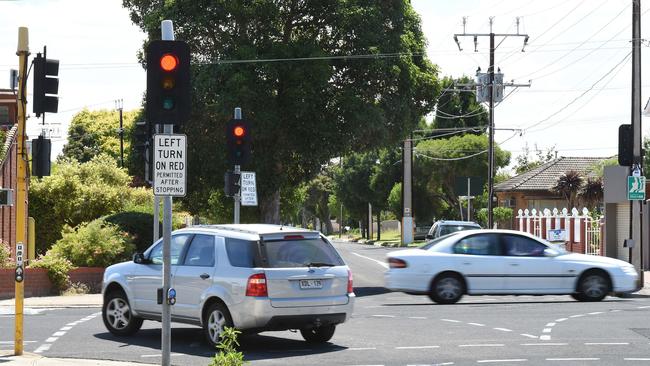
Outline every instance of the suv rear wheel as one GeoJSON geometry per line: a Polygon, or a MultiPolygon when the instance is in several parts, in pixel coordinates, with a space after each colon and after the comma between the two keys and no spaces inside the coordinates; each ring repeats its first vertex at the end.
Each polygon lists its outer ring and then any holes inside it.
{"type": "Polygon", "coordinates": [[[112,291],[106,296],[102,310],[102,319],[107,329],[113,334],[119,336],[126,336],[131,335],[138,331],[141,327],[144,319],[133,316],[127,297],[123,291],[112,291]]]}
{"type": "Polygon", "coordinates": [[[225,327],[233,327],[233,323],[228,310],[224,304],[218,302],[211,304],[204,318],[203,326],[206,339],[211,346],[214,347],[219,344],[225,327]]]}
{"type": "Polygon", "coordinates": [[[300,330],[301,334],[307,343],[324,343],[329,341],[333,336],[337,325],[327,325],[324,326],[300,330]]]}

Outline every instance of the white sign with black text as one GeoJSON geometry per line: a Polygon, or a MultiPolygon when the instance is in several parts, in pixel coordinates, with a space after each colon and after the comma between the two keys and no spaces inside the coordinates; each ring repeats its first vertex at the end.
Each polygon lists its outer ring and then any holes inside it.
{"type": "Polygon", "coordinates": [[[180,134],[156,134],[154,137],[154,164],[153,168],[154,180],[154,196],[185,196],[186,192],[186,135],[180,134]]]}
{"type": "Polygon", "coordinates": [[[257,206],[256,178],[255,172],[241,171],[241,186],[241,206],[257,206]]]}

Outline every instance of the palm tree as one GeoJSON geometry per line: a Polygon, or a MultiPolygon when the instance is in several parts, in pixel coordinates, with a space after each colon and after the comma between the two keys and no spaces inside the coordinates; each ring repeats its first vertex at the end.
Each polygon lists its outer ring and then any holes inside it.
{"type": "Polygon", "coordinates": [[[578,201],[577,197],[579,192],[582,187],[584,180],[583,176],[578,172],[573,170],[569,170],[560,176],[557,180],[555,185],[550,189],[554,192],[559,194],[567,200],[567,204],[569,205],[568,209],[570,209],[577,206],[578,201]]]}
{"type": "Polygon", "coordinates": [[[590,210],[591,210],[602,201],[604,192],[602,178],[598,177],[599,178],[588,178],[586,182],[579,193],[580,198],[590,210]]]}

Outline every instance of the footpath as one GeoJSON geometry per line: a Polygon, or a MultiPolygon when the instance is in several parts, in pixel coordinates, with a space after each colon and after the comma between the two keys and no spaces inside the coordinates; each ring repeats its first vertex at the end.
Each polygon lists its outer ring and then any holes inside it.
{"type": "MultiPolygon", "coordinates": [[[[52,358],[44,357],[40,355],[26,352],[21,356],[13,356],[13,350],[0,350],[0,365],[5,366],[68,366],[72,365],[77,366],[136,366],[149,365],[141,363],[104,360],[78,359],[66,358],[52,358]]],[[[102,298],[101,294],[88,294],[86,295],[56,296],[46,297],[32,297],[24,299],[24,308],[81,308],[85,307],[100,308],[102,305],[102,298]]],[[[644,286],[641,290],[626,296],[628,297],[645,296],[650,296],[650,270],[644,273],[644,286]]],[[[6,300],[0,300],[0,313],[13,313],[15,302],[14,298],[6,300]]]]}

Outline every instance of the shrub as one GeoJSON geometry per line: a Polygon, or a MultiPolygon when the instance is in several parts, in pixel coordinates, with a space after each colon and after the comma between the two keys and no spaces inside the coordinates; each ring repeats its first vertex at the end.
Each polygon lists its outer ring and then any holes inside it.
{"type": "Polygon", "coordinates": [[[0,241],[0,268],[9,268],[14,266],[14,262],[11,258],[11,252],[9,244],[1,240],[0,241]]]}
{"type": "Polygon", "coordinates": [[[29,268],[45,268],[48,272],[48,278],[58,292],[62,291],[69,286],[69,277],[68,273],[76,267],[67,259],[62,257],[48,250],[48,254],[40,256],[29,264],[29,268]]]}
{"type": "Polygon", "coordinates": [[[225,327],[223,332],[221,341],[217,346],[219,352],[215,355],[210,364],[210,366],[240,366],[246,363],[243,358],[243,353],[236,350],[236,346],[240,346],[237,340],[237,336],[242,332],[230,327],[225,327]]]}
{"type": "MultiPolygon", "coordinates": [[[[104,221],[117,225],[123,232],[127,232],[135,246],[136,250],[143,253],[153,242],[153,215],[149,213],[130,211],[113,214],[105,217],[104,221]]],[[[159,227],[159,233],[162,233],[162,222],[159,227]]]]}
{"type": "Polygon", "coordinates": [[[80,282],[75,282],[73,283],[69,283],[68,287],[63,291],[62,295],[66,296],[83,294],[87,294],[91,293],[91,289],[90,286],[84,283],[80,282]]]}
{"type": "Polygon", "coordinates": [[[62,233],[62,238],[55,243],[47,254],[51,253],[67,259],[75,266],[96,267],[106,267],[116,262],[128,259],[134,250],[134,246],[130,238],[127,234],[120,230],[118,226],[100,219],[96,219],[88,223],[83,223],[75,228],[65,226],[62,233]]]}

